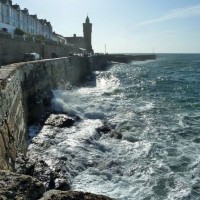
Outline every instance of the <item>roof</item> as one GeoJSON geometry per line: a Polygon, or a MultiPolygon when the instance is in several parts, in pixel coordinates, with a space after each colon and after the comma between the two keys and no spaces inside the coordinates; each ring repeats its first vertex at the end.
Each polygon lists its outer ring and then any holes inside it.
{"type": "Polygon", "coordinates": [[[23,8],[25,9],[21,10],[24,14],[29,15],[28,9],[27,8],[23,8]]]}
{"type": "Polygon", "coordinates": [[[1,3],[6,3],[7,0],[0,0],[1,3]]]}
{"type": "Polygon", "coordinates": [[[37,19],[44,25],[52,26],[50,25],[52,24],[45,19],[37,19]]]}
{"type": "Polygon", "coordinates": [[[86,23],[90,23],[89,17],[87,16],[85,21],[86,23]]]}
{"type": "Polygon", "coordinates": [[[13,8],[17,10],[20,10],[20,6],[17,4],[11,6],[13,7],[13,8]]]}
{"type": "Polygon", "coordinates": [[[64,37],[67,39],[84,39],[84,37],[82,36],[78,36],[74,37],[64,37]]]}
{"type": "Polygon", "coordinates": [[[4,3],[9,2],[12,6],[12,0],[0,0],[0,2],[6,4],[4,3]]]}
{"type": "Polygon", "coordinates": [[[36,14],[34,15],[30,15],[32,18],[37,19],[38,19],[36,14]]]}

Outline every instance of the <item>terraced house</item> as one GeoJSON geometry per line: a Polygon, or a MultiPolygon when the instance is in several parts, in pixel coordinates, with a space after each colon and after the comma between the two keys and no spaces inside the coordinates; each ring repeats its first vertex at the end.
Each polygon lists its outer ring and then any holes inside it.
{"type": "Polygon", "coordinates": [[[30,15],[28,9],[24,8],[25,9],[21,10],[19,5],[15,4],[15,5],[12,4],[12,0],[0,0],[0,31],[6,31],[12,34],[13,34],[16,28],[18,28],[25,32],[29,33],[33,35],[42,35],[46,38],[51,40],[53,36],[51,23],[49,22],[45,19],[39,19],[38,20],[37,15],[30,15]]]}

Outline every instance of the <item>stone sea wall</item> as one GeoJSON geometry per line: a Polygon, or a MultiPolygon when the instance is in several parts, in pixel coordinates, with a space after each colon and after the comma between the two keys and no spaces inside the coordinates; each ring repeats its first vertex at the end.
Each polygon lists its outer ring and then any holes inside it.
{"type": "Polygon", "coordinates": [[[13,39],[10,35],[6,34],[3,34],[5,35],[0,34],[0,65],[2,64],[3,65],[11,63],[22,62],[24,54],[27,53],[35,52],[40,54],[43,58],[48,59],[46,58],[51,58],[51,53],[54,52],[60,57],[64,57],[69,55],[70,52],[76,52],[76,48],[74,46],[70,45],[65,45],[48,42],[44,43],[29,41],[31,40],[26,40],[24,41],[23,37],[15,36],[13,39]]]}
{"type": "Polygon", "coordinates": [[[51,89],[59,88],[65,83],[75,84],[79,82],[92,72],[93,69],[105,65],[107,59],[103,59],[97,56],[89,57],[83,57],[74,56],[70,57],[66,57],[54,59],[49,59],[24,63],[17,63],[1,67],[0,70],[0,169],[7,169],[12,170],[14,169],[16,156],[19,152],[26,152],[27,134],[27,123],[46,108],[49,106],[52,96],[51,89]]]}
{"type": "Polygon", "coordinates": [[[108,54],[107,56],[107,60],[110,61],[125,63],[128,63],[134,61],[141,61],[152,60],[156,59],[156,54],[134,54],[136,55],[132,54],[108,54]]]}

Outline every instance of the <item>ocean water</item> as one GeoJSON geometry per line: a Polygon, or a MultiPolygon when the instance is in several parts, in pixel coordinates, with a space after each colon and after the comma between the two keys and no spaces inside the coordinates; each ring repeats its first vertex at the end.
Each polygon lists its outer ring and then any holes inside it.
{"type": "Polygon", "coordinates": [[[156,60],[146,61],[136,61],[128,64],[114,63],[105,71],[94,72],[82,86],[64,90],[54,91],[53,108],[58,111],[80,116],[81,120],[74,126],[69,128],[53,128],[45,125],[34,138],[29,147],[29,156],[33,158],[43,158],[51,168],[61,167],[70,181],[73,190],[80,190],[105,195],[122,200],[200,200],[200,54],[158,54],[156,60]],[[122,133],[122,139],[111,138],[108,134],[99,135],[96,130],[106,120],[116,131],[122,133]]]}

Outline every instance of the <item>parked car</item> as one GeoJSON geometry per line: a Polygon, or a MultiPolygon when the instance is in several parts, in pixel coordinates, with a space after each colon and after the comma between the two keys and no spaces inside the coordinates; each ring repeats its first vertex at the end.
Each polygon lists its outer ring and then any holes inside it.
{"type": "Polygon", "coordinates": [[[40,55],[41,54],[35,53],[25,53],[24,56],[23,60],[24,62],[28,61],[41,60],[42,59],[40,55]]]}
{"type": "Polygon", "coordinates": [[[52,52],[51,57],[52,58],[58,58],[58,55],[54,52],[52,52]]]}

